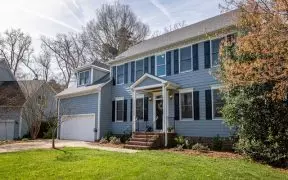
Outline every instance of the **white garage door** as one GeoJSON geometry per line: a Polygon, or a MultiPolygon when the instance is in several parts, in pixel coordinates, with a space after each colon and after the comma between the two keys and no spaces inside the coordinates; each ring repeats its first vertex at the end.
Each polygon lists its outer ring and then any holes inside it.
{"type": "Polygon", "coordinates": [[[79,115],[66,115],[62,116],[62,122],[60,132],[60,139],[73,140],[93,141],[95,140],[95,134],[94,130],[96,126],[95,125],[95,114],[83,114],[79,115]]]}
{"type": "Polygon", "coordinates": [[[0,119],[0,140],[13,140],[14,138],[14,129],[15,121],[13,120],[9,120],[1,121],[0,119]]]}

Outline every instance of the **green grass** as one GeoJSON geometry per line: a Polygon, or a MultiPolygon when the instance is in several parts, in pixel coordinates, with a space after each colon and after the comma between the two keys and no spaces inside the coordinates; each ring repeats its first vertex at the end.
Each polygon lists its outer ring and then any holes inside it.
{"type": "Polygon", "coordinates": [[[255,179],[288,179],[288,174],[276,170],[264,165],[254,163],[247,160],[239,159],[232,159],[214,158],[202,156],[191,156],[159,151],[146,151],[133,154],[128,154],[115,152],[99,151],[98,150],[65,148],[65,152],[57,150],[37,150],[0,154],[0,179],[90,179],[166,179],[183,179],[187,180],[194,179],[255,179]]]}

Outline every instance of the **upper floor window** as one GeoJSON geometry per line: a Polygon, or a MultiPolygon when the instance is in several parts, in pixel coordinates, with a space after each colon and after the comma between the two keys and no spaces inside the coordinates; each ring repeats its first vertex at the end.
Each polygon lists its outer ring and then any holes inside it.
{"type": "Polygon", "coordinates": [[[79,72],[79,84],[80,86],[89,84],[90,78],[90,71],[82,71],[84,72],[79,72]]]}
{"type": "Polygon", "coordinates": [[[213,112],[213,119],[221,119],[222,117],[222,115],[221,111],[224,105],[224,100],[223,102],[222,96],[219,89],[213,89],[212,92],[212,102],[213,110],[212,108],[213,112]]]}
{"type": "Polygon", "coordinates": [[[211,43],[212,47],[211,47],[212,49],[212,53],[211,51],[212,57],[212,66],[217,66],[219,63],[219,49],[220,47],[221,39],[214,39],[216,40],[212,40],[211,43]]]}
{"type": "Polygon", "coordinates": [[[144,73],[144,64],[143,60],[138,60],[140,61],[136,61],[136,80],[140,78],[144,73]]]}
{"type": "Polygon", "coordinates": [[[180,72],[183,72],[188,71],[192,69],[191,56],[192,58],[191,47],[192,46],[190,46],[180,49],[180,72]]]}
{"type": "Polygon", "coordinates": [[[165,54],[160,54],[162,55],[158,55],[156,58],[156,70],[157,72],[156,71],[157,76],[165,76],[166,72],[166,65],[165,54]]]}
{"type": "Polygon", "coordinates": [[[193,98],[192,93],[194,92],[183,92],[185,93],[180,93],[180,97],[181,107],[180,105],[181,110],[180,113],[181,111],[180,117],[185,120],[186,119],[192,119],[193,117],[193,98]]]}
{"type": "Polygon", "coordinates": [[[117,66],[117,84],[123,84],[124,82],[124,65],[119,65],[121,66],[117,66]]]}

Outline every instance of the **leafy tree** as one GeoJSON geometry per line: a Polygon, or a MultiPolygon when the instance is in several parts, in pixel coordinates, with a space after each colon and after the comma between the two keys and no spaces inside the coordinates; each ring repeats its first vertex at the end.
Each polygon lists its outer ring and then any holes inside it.
{"type": "Polygon", "coordinates": [[[277,166],[288,166],[288,108],[287,104],[288,72],[288,56],[287,52],[288,44],[288,40],[287,36],[288,30],[288,0],[242,0],[240,1],[229,1],[229,5],[235,6],[239,8],[239,20],[237,26],[239,32],[236,40],[231,39],[222,43],[221,58],[221,66],[218,74],[221,81],[224,86],[224,98],[226,102],[222,111],[227,123],[236,128],[239,139],[237,146],[238,150],[250,156],[255,160],[262,161],[277,166]]]}

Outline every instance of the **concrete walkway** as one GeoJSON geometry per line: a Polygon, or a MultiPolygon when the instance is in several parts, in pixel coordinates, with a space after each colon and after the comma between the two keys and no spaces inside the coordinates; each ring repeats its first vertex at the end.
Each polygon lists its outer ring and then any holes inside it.
{"type": "MultiPolygon", "coordinates": [[[[34,140],[36,141],[23,142],[8,144],[0,145],[0,153],[11,152],[27,150],[34,149],[47,149],[51,148],[52,145],[51,140],[34,140]]],[[[124,149],[122,148],[106,147],[92,144],[92,143],[81,141],[58,140],[57,140],[56,140],[55,144],[57,148],[68,147],[81,147],[93,149],[103,150],[116,152],[129,153],[135,153],[138,151],[136,150],[124,149]]]]}

